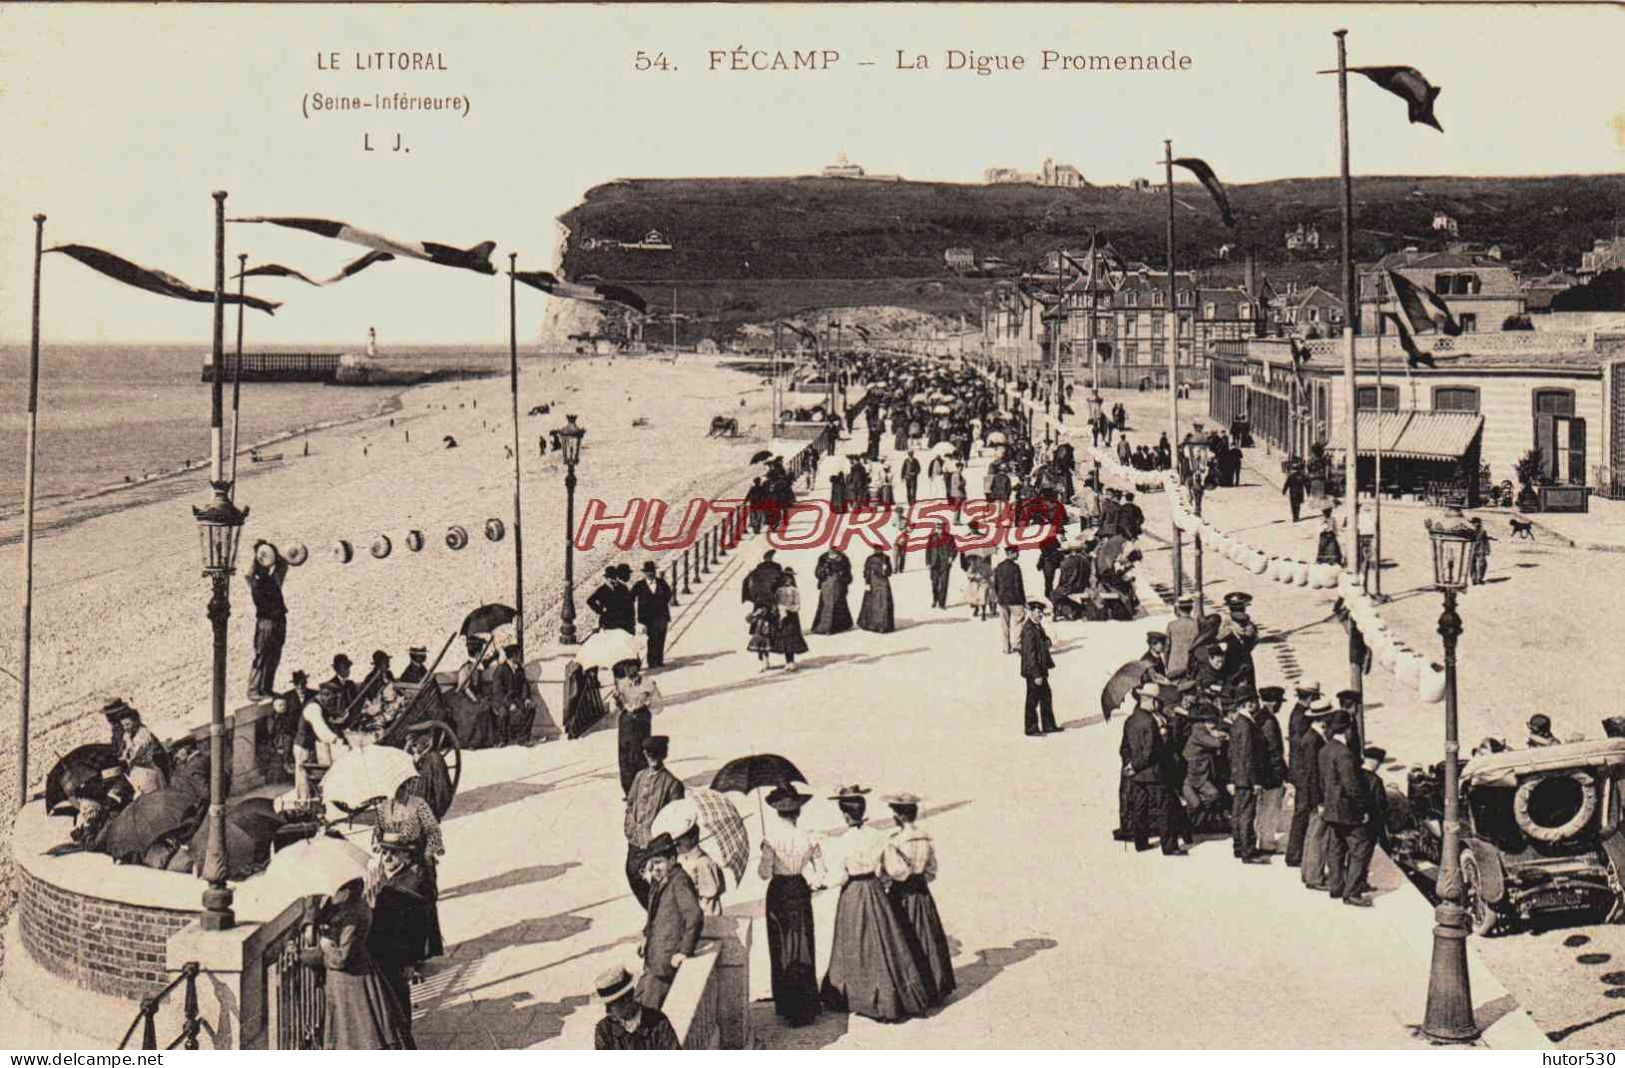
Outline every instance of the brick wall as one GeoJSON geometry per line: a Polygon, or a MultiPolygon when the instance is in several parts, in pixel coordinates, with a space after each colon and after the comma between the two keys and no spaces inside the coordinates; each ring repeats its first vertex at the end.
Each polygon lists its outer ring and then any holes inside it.
{"type": "Polygon", "coordinates": [[[35,962],[48,971],[87,989],[133,1001],[156,992],[173,977],[165,971],[166,947],[169,937],[192,921],[198,912],[146,907],[70,893],[39,879],[19,866],[15,870],[19,878],[17,903],[22,941],[35,962]]]}

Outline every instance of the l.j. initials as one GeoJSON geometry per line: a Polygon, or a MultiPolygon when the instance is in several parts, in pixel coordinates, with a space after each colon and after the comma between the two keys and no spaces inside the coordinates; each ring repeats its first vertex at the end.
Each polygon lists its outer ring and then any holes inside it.
{"type": "MultiPolygon", "coordinates": [[[[401,134],[397,133],[395,139],[394,144],[390,151],[395,152],[410,152],[409,148],[403,146],[401,134]]],[[[363,150],[369,152],[376,151],[370,140],[370,132],[364,132],[363,137],[363,150]]]]}

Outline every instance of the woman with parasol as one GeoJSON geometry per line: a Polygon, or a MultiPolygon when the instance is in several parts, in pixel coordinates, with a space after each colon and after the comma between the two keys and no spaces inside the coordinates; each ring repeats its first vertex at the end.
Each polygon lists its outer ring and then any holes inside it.
{"type": "Polygon", "coordinates": [[[776,1013],[792,1026],[803,1026],[817,1017],[819,1006],[811,893],[807,872],[813,873],[812,882],[822,884],[825,873],[819,845],[808,832],[797,825],[800,809],[811,798],[785,783],[768,794],[766,803],[777,815],[764,818],[758,875],[769,880],[765,898],[766,923],[771,972],[771,984],[776,1013]]]}
{"type": "Polygon", "coordinates": [[[410,1033],[410,1017],[385,981],[367,946],[373,918],[361,879],[351,879],[329,897],[318,914],[315,930],[315,945],[307,946],[301,955],[305,964],[325,967],[324,1048],[331,1050],[379,1049],[416,1049],[410,1033]]]}
{"type": "Polygon", "coordinates": [[[446,853],[438,820],[428,802],[413,789],[415,776],[401,783],[392,797],[378,802],[372,845],[373,854],[366,873],[366,901],[373,907],[372,926],[367,939],[368,949],[408,1019],[411,1013],[410,983],[416,980],[417,965],[445,953],[438,913],[437,859],[446,853]]]}
{"type": "Polygon", "coordinates": [[[825,843],[832,885],[841,886],[829,965],[821,989],[822,1004],[831,1011],[847,1011],[884,1022],[896,1022],[928,1012],[933,995],[913,944],[913,937],[883,886],[884,858],[888,843],[880,829],[864,827],[867,789],[855,785],[842,787],[834,797],[848,826],[842,835],[825,843]]]}

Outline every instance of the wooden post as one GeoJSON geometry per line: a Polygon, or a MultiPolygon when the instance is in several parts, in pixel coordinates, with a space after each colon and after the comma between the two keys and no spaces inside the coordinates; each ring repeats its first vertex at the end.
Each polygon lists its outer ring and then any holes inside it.
{"type": "Polygon", "coordinates": [[[520,434],[518,388],[516,305],[516,253],[510,253],[510,387],[512,411],[513,451],[513,514],[516,629],[516,642],[518,646],[520,670],[524,671],[525,657],[524,582],[523,575],[520,434]]]}
{"type": "MultiPolygon", "coordinates": [[[[1178,421],[1178,394],[1173,362],[1177,361],[1178,339],[1178,326],[1175,267],[1175,206],[1173,190],[1171,139],[1165,139],[1165,177],[1167,193],[1166,237],[1168,326],[1165,354],[1170,361],[1169,386],[1169,433],[1171,446],[1177,450],[1181,438],[1178,421]]],[[[1172,566],[1174,591],[1176,598],[1183,593],[1183,538],[1177,523],[1172,523],[1172,566]]],[[[1200,619],[1200,608],[1196,615],[1200,619]]]]}
{"type": "Polygon", "coordinates": [[[240,443],[239,438],[240,416],[240,386],[243,356],[245,278],[247,254],[239,253],[239,296],[237,320],[236,347],[233,380],[230,481],[234,489],[240,443]]]}
{"type": "MultiPolygon", "coordinates": [[[[1341,225],[1343,290],[1345,309],[1345,321],[1343,330],[1345,393],[1345,493],[1348,500],[1348,545],[1350,550],[1344,559],[1355,561],[1357,556],[1358,534],[1357,464],[1358,460],[1357,397],[1355,358],[1355,327],[1359,311],[1351,248],[1352,228],[1352,189],[1348,124],[1346,29],[1333,32],[1337,40],[1341,177],[1342,181],[1342,214],[1341,225]]],[[[1377,408],[1380,441],[1381,398],[1379,394],[1377,408]]]]}
{"type": "Polygon", "coordinates": [[[29,763],[32,593],[33,579],[32,565],[34,520],[33,501],[35,492],[40,332],[41,279],[44,214],[33,216],[36,225],[31,320],[31,335],[24,492],[24,542],[22,566],[22,615],[20,637],[19,701],[17,723],[17,809],[21,809],[27,802],[29,786],[29,763]]]}

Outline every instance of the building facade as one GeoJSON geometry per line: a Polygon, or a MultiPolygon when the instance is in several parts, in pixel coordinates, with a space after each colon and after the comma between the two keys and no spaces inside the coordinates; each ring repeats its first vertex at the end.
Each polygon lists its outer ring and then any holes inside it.
{"type": "Polygon", "coordinates": [[[1392,328],[1380,314],[1399,310],[1384,273],[1391,270],[1419,286],[1430,289],[1442,298],[1465,333],[1500,331],[1508,319],[1526,314],[1526,297],[1512,268],[1487,257],[1457,252],[1420,252],[1408,249],[1359,269],[1361,334],[1392,333],[1392,328]]]}
{"type": "Polygon", "coordinates": [[[1277,335],[1305,338],[1331,337],[1341,332],[1344,321],[1344,304],[1341,299],[1317,285],[1290,288],[1287,293],[1276,297],[1271,316],[1277,335]]]}

